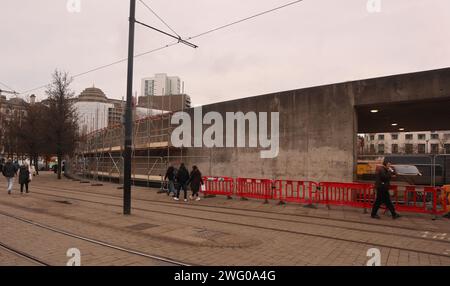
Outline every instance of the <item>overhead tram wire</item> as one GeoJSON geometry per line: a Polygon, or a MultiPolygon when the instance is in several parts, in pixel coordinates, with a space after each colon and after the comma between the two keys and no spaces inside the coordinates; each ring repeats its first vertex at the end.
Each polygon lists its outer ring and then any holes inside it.
{"type": "Polygon", "coordinates": [[[138,1],[142,4],[155,16],[169,29],[175,34],[179,37],[181,37],[178,33],[167,24],[154,10],[142,0],[140,0],[138,1]]]}
{"type": "MultiPolygon", "coordinates": [[[[127,58],[123,58],[112,63],[100,66],[81,73],[76,74],[71,77],[74,79],[90,73],[110,67],[120,63],[125,62],[129,59],[127,58]]],[[[134,56],[135,58],[143,56],[151,53],[156,52],[175,45],[179,44],[179,42],[174,42],[158,48],[141,53],[137,54],[134,56]]],[[[48,84],[47,84],[19,93],[23,94],[38,90],[44,88],[48,86],[48,84]]]]}
{"type": "Polygon", "coordinates": [[[0,84],[7,88],[8,89],[13,92],[16,92],[14,89],[4,83],[0,82],[0,84]]]}
{"type": "MultiPolygon", "coordinates": [[[[198,34],[184,39],[180,38],[177,38],[177,42],[173,42],[157,48],[144,52],[135,55],[134,58],[136,58],[162,50],[179,44],[185,41],[198,38],[206,35],[229,27],[238,24],[255,18],[293,5],[305,0],[298,0],[261,12],[253,15],[230,23],[225,25],[220,26],[198,34]]],[[[85,72],[80,73],[73,76],[72,78],[74,78],[107,68],[114,65],[124,62],[126,62],[128,58],[123,58],[125,59],[118,60],[112,63],[94,68],[85,72]]],[[[19,93],[23,94],[38,90],[44,88],[48,86],[47,84],[19,93]]]]}
{"type": "Polygon", "coordinates": [[[205,32],[186,38],[186,40],[189,40],[204,36],[205,35],[215,32],[219,30],[224,29],[237,24],[247,21],[266,14],[282,9],[286,7],[291,6],[300,2],[305,1],[303,0],[297,0],[274,8],[269,10],[264,11],[253,15],[233,22],[216,28],[211,29],[205,32]]]}

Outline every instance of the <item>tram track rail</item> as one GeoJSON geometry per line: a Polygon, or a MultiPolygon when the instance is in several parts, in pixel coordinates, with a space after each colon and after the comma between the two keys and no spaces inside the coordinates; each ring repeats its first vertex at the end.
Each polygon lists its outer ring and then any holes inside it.
{"type": "MultiPolygon", "coordinates": [[[[395,246],[385,243],[361,241],[362,240],[350,239],[329,235],[306,232],[305,231],[291,230],[280,228],[267,226],[255,225],[247,223],[226,220],[195,216],[187,214],[183,214],[183,218],[188,218],[200,220],[204,220],[217,223],[222,223],[236,226],[249,227],[258,229],[292,234],[297,235],[336,240],[344,242],[355,243],[365,245],[372,247],[383,247],[400,250],[448,258],[450,258],[450,255],[442,253],[433,252],[419,249],[415,249],[404,247],[395,246]]],[[[448,245],[449,242],[420,237],[397,234],[390,232],[384,232],[356,229],[352,229],[350,230],[358,232],[375,233],[397,237],[413,239],[422,241],[425,240],[436,243],[448,245]]],[[[39,195],[69,199],[82,202],[104,205],[114,207],[123,207],[119,204],[107,203],[103,201],[101,202],[78,198],[45,193],[41,193],[34,191],[39,195]]],[[[134,209],[138,211],[168,215],[179,216],[179,212],[173,212],[147,209],[145,208],[135,207],[134,209]]],[[[325,225],[322,227],[350,229],[344,227],[329,225],[325,225]]],[[[277,219],[263,217],[265,218],[262,219],[273,220],[277,219]]],[[[293,223],[306,223],[302,222],[294,221],[293,223]]],[[[105,195],[111,199],[115,199],[107,195],[105,195]]],[[[38,187],[38,188],[45,190],[45,188],[38,187]]],[[[232,213],[223,213],[229,215],[232,213]]],[[[176,207],[176,204],[171,206],[176,207]]]]}
{"type": "Polygon", "coordinates": [[[36,257],[30,254],[12,247],[2,242],[0,242],[0,249],[2,249],[9,253],[10,253],[18,257],[20,257],[24,259],[25,260],[29,261],[38,266],[51,266],[51,265],[36,257]]]}
{"type": "MultiPolygon", "coordinates": [[[[190,264],[165,257],[150,254],[117,245],[100,240],[76,234],[56,227],[45,224],[21,217],[2,211],[0,211],[0,215],[37,227],[43,229],[69,237],[94,244],[100,246],[116,250],[130,254],[150,259],[156,261],[165,263],[176,266],[191,266],[190,264]]],[[[33,260],[42,265],[49,266],[48,264],[42,261],[37,258],[19,250],[9,247],[0,243],[0,247],[7,249],[30,260],[33,260]]]]}
{"type": "MultiPolygon", "coordinates": [[[[304,224],[306,223],[324,227],[330,227],[353,231],[367,232],[371,233],[395,236],[406,237],[410,238],[443,243],[450,244],[450,237],[448,241],[413,235],[401,234],[396,234],[390,231],[382,231],[378,230],[362,229],[354,227],[334,225],[327,223],[320,223],[309,221],[300,221],[292,219],[286,219],[254,215],[246,215],[246,217],[276,221],[304,224]]],[[[192,210],[204,212],[211,212],[210,210],[213,206],[207,206],[209,210],[203,209],[204,205],[186,205],[169,202],[163,202],[155,200],[140,200],[155,205],[172,207],[182,209],[192,210]]],[[[377,224],[370,224],[371,226],[382,227],[386,227],[393,230],[403,229],[407,231],[414,231],[420,233],[430,232],[430,230],[407,228],[389,225],[389,226],[377,224]]],[[[119,199],[119,197],[107,195],[90,193],[89,195],[101,198],[108,198],[119,199]]],[[[241,214],[229,212],[217,211],[211,211],[218,214],[238,216],[241,214]]],[[[83,195],[86,193],[79,191],[73,191],[73,193],[83,195]]],[[[240,211],[249,212],[254,212],[254,210],[237,209],[240,211]]],[[[314,217],[315,219],[328,220],[325,218],[318,218],[314,217]]],[[[68,197],[56,195],[63,199],[68,197]]],[[[361,225],[365,225],[365,223],[359,222],[357,223],[361,225]]],[[[134,208],[138,210],[146,210],[141,208],[134,208]]],[[[84,200],[77,198],[71,198],[77,200],[84,200]]],[[[44,193],[34,192],[36,193],[45,195],[44,193]]],[[[86,202],[94,203],[94,201],[88,201],[86,202]]],[[[283,215],[290,215],[288,214],[280,214],[283,215]]],[[[271,214],[274,212],[267,212],[271,214]]],[[[354,224],[356,222],[350,221],[354,224]]]]}

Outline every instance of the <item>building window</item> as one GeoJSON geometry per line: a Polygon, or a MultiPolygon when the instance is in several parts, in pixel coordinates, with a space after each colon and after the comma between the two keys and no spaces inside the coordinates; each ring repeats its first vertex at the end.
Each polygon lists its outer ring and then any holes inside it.
{"type": "Polygon", "coordinates": [[[431,139],[439,139],[439,134],[431,134],[431,139]]]}
{"type": "Polygon", "coordinates": [[[412,140],[413,139],[413,135],[411,134],[406,134],[405,137],[406,140],[412,140]]]}
{"type": "Polygon", "coordinates": [[[426,145],[424,144],[418,144],[418,153],[421,154],[425,154],[426,145]]]}
{"type": "Polygon", "coordinates": [[[374,135],[370,135],[370,139],[371,141],[375,140],[375,136],[374,135]]]}
{"type": "Polygon", "coordinates": [[[370,152],[371,154],[375,154],[375,146],[376,145],[372,144],[370,146],[370,152]]]}
{"type": "Polygon", "coordinates": [[[446,154],[450,154],[450,144],[446,144],[444,145],[445,153],[446,154]]]}
{"type": "Polygon", "coordinates": [[[393,140],[398,140],[398,134],[391,134],[392,141],[393,140]]]}
{"type": "Polygon", "coordinates": [[[379,136],[378,134],[378,140],[384,140],[384,135],[380,134],[379,136]]]}
{"type": "Polygon", "coordinates": [[[431,153],[436,154],[440,153],[439,152],[439,144],[431,144],[431,153]]]}
{"type": "Polygon", "coordinates": [[[405,144],[405,153],[408,154],[412,154],[413,152],[413,144],[405,144]]]}
{"type": "Polygon", "coordinates": [[[418,140],[425,140],[426,139],[426,135],[424,134],[418,134],[418,140]]]}
{"type": "Polygon", "coordinates": [[[379,144],[378,147],[378,154],[384,154],[385,150],[384,149],[384,144],[379,144]]]}
{"type": "Polygon", "coordinates": [[[445,135],[444,133],[444,139],[446,140],[450,140],[450,133],[446,133],[445,135]]]}
{"type": "Polygon", "coordinates": [[[393,154],[397,154],[398,152],[398,144],[392,144],[392,148],[391,153],[393,154]]]}

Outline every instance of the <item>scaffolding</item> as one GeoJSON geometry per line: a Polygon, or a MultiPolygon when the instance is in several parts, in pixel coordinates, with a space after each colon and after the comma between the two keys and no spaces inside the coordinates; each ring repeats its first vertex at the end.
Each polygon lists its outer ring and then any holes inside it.
{"type": "MultiPolygon", "coordinates": [[[[174,112],[162,112],[161,114],[149,116],[135,121],[133,126],[132,167],[132,178],[133,183],[147,186],[153,186],[157,183],[160,184],[164,178],[168,166],[172,165],[176,166],[180,163],[186,160],[206,159],[209,163],[211,168],[210,156],[186,156],[186,151],[184,147],[174,147],[171,143],[171,135],[174,128],[171,124],[171,119],[174,112]]],[[[124,125],[118,124],[89,133],[79,142],[74,156],[70,161],[70,168],[72,173],[76,175],[95,180],[122,183],[123,179],[124,125]]]]}

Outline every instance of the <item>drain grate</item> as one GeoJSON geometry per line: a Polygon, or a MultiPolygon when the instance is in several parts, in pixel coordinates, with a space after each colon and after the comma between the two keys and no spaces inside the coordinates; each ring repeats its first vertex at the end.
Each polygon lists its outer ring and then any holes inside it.
{"type": "Polygon", "coordinates": [[[138,230],[140,231],[156,227],[160,226],[158,225],[146,223],[139,223],[141,224],[137,224],[126,227],[133,230],[138,230]]]}

